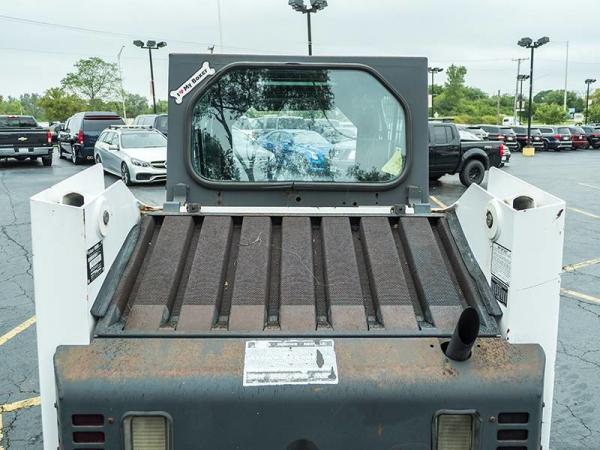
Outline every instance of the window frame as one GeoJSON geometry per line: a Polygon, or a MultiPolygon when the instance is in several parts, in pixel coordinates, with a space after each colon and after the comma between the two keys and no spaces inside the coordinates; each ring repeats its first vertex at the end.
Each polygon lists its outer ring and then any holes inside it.
{"type": "Polygon", "coordinates": [[[200,86],[191,94],[184,111],[183,143],[184,161],[185,168],[192,179],[203,187],[213,190],[242,191],[265,190],[274,190],[281,191],[290,189],[310,191],[385,191],[394,189],[406,181],[412,167],[414,146],[412,113],[408,103],[398,91],[380,74],[374,69],[364,64],[354,63],[319,63],[305,62],[293,65],[275,62],[266,63],[254,62],[234,62],[226,65],[215,73],[208,81],[200,86]],[[193,166],[192,157],[192,120],[194,108],[199,100],[209,89],[230,72],[237,70],[252,69],[291,69],[303,70],[328,70],[335,71],[340,70],[361,71],[370,75],[398,102],[404,113],[406,152],[404,156],[404,166],[401,174],[390,181],[384,182],[317,182],[295,181],[266,182],[226,181],[210,180],[197,173],[193,166]]]}

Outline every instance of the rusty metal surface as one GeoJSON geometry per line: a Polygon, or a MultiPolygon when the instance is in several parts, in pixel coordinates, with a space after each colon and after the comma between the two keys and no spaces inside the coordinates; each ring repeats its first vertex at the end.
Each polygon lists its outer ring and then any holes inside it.
{"type": "MultiPolygon", "coordinates": [[[[430,449],[432,419],[439,410],[476,410],[481,421],[481,448],[496,448],[497,430],[503,428],[494,419],[502,412],[527,412],[531,420],[519,428],[528,430],[528,438],[524,445],[534,448],[539,439],[544,354],[538,345],[513,345],[499,338],[481,338],[467,362],[455,362],[447,359],[440,350],[441,338],[335,338],[339,384],[248,387],[242,386],[245,340],[234,338],[176,338],[138,338],[97,339],[86,347],[70,346],[59,348],[55,358],[60,417],[67,421],[74,414],[82,412],[102,414],[117,421],[113,426],[105,426],[107,448],[117,448],[121,438],[119,420],[130,411],[160,411],[172,417],[176,448],[193,448],[200,435],[206,448],[282,449],[298,438],[311,439],[323,448],[388,450],[392,448],[430,449]]],[[[71,429],[68,425],[61,428],[68,442],[71,429]]]]}
{"type": "Polygon", "coordinates": [[[450,334],[462,309],[469,305],[477,309],[482,319],[484,335],[498,335],[497,323],[482,300],[488,293],[483,293],[459,258],[470,249],[457,247],[444,217],[308,217],[156,215],[144,218],[155,222],[141,237],[119,283],[114,290],[113,313],[102,319],[96,330],[96,335],[193,335],[235,333],[262,334],[298,333],[307,335],[369,333],[404,335],[416,333],[445,336],[450,334]]]}

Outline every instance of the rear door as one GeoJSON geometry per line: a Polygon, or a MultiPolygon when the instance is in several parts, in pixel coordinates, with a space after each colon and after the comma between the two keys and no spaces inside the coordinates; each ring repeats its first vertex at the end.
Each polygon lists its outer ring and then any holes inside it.
{"type": "Polygon", "coordinates": [[[83,126],[84,134],[84,144],[85,148],[93,148],[100,134],[107,128],[112,125],[124,125],[124,121],[118,116],[92,116],[90,117],[85,117],[83,126]]]}
{"type": "Polygon", "coordinates": [[[456,132],[453,126],[445,124],[433,124],[430,128],[431,139],[430,148],[430,166],[438,173],[453,173],[460,159],[460,142],[459,137],[455,135],[456,132]]]}
{"type": "Polygon", "coordinates": [[[110,171],[114,173],[120,173],[120,165],[121,161],[119,152],[120,150],[111,149],[112,146],[119,146],[119,139],[118,134],[113,131],[107,131],[106,137],[104,139],[104,144],[106,147],[106,157],[107,165],[110,171]]]}

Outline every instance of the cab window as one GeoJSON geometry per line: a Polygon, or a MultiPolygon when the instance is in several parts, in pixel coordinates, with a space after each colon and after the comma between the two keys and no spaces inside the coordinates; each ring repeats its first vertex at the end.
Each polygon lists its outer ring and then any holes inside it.
{"type": "Polygon", "coordinates": [[[321,69],[297,67],[244,68],[231,69],[213,82],[199,98],[193,107],[191,146],[192,167],[199,176],[210,181],[259,183],[282,182],[367,183],[390,182],[400,177],[406,164],[406,115],[401,103],[378,79],[368,72],[354,69],[321,69]]]}

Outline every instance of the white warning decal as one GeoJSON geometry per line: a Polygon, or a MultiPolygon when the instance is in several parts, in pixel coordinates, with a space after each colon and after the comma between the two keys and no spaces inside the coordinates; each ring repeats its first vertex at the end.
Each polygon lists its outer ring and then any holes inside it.
{"type": "Polygon", "coordinates": [[[492,249],[491,274],[508,286],[510,286],[511,270],[511,251],[497,243],[494,243],[492,249]]]}
{"type": "Polygon", "coordinates": [[[330,384],[338,384],[338,371],[333,339],[287,339],[285,340],[259,340],[246,342],[243,379],[243,386],[247,387],[256,386],[330,384]]]}
{"type": "Polygon", "coordinates": [[[204,62],[200,69],[196,72],[184,83],[176,90],[170,91],[170,96],[174,98],[176,104],[181,104],[184,96],[191,92],[196,85],[207,77],[215,73],[215,69],[211,68],[208,62],[204,62]]]}

